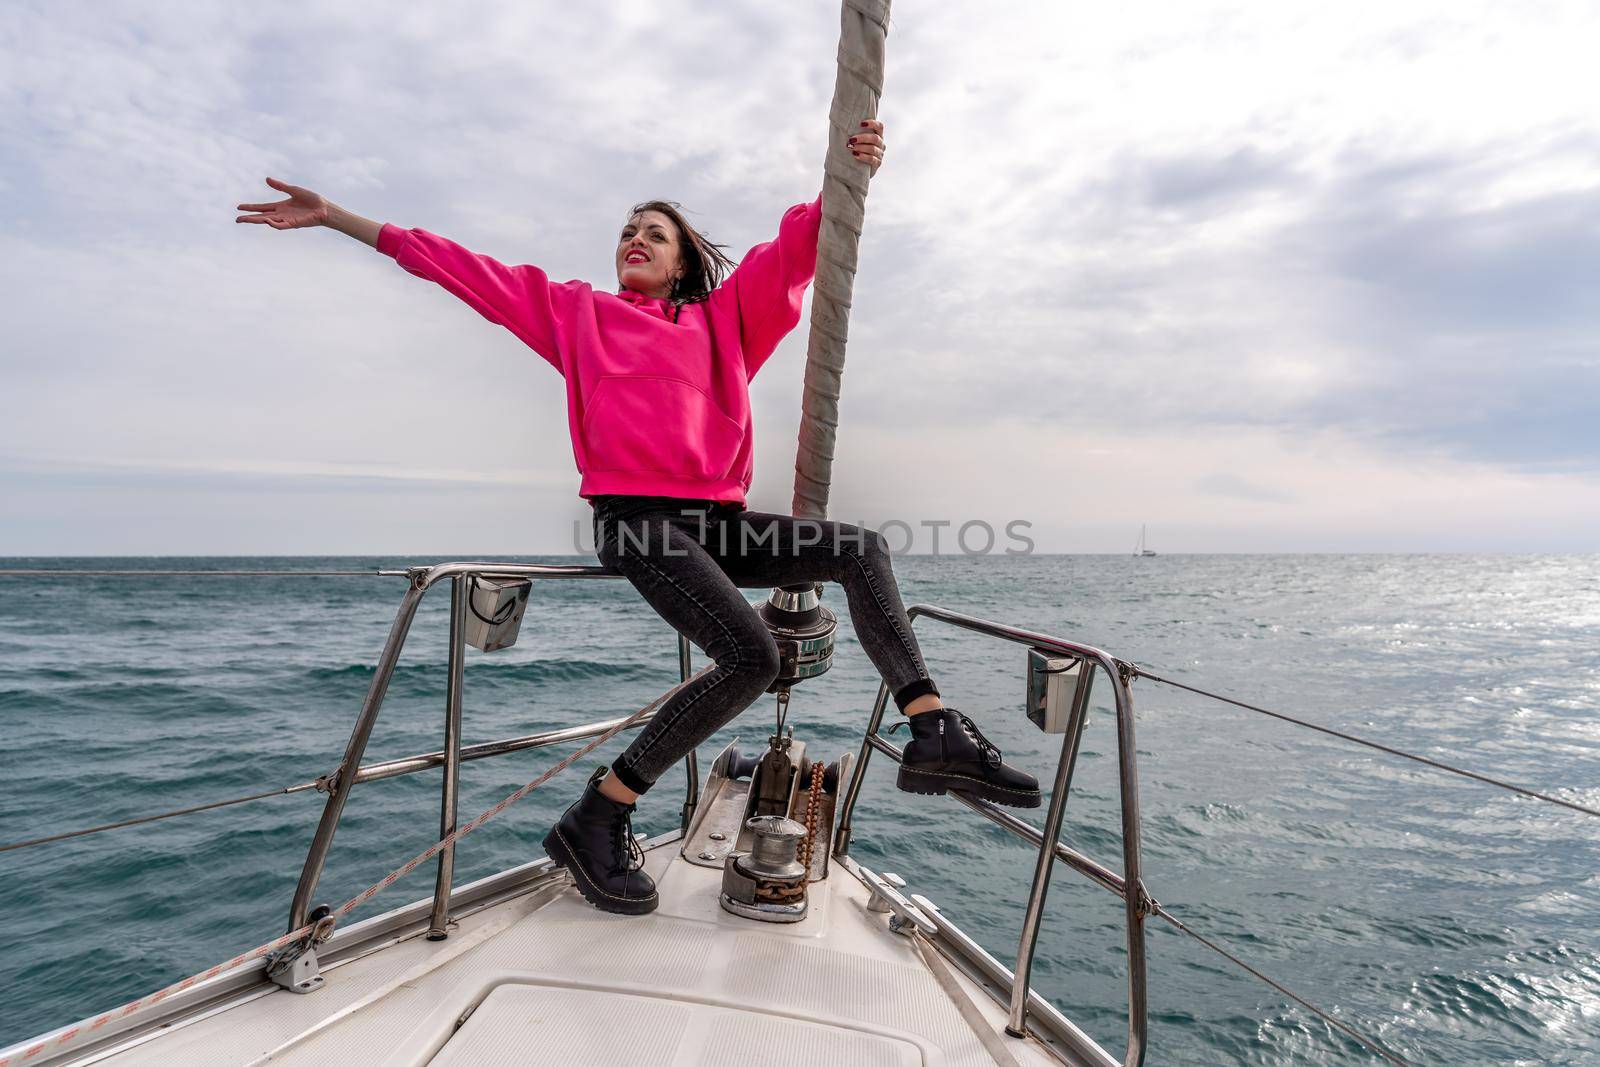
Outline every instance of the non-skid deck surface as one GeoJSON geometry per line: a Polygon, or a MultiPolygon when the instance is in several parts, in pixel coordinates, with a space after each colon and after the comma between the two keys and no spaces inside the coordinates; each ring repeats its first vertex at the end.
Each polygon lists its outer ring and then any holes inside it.
{"type": "MultiPolygon", "coordinates": [[[[865,912],[865,889],[839,866],[826,882],[812,885],[812,915],[793,926],[760,924],[725,914],[715,903],[721,872],[686,864],[670,845],[649,851],[647,864],[660,883],[662,907],[648,917],[611,916],[589,907],[571,888],[510,901],[465,919],[445,943],[415,937],[327,971],[326,987],[308,996],[276,991],[157,1037],[104,1061],[119,1067],[267,1063],[324,1067],[329,1064],[463,1065],[597,1064],[813,1066],[822,1063],[989,1066],[993,1061],[910,945],[885,929],[884,917],[865,912]]],[[[1056,1063],[1033,1041],[1007,1041],[1019,1064],[1056,1063]]],[[[967,987],[996,1030],[1004,1023],[999,1006],[967,987]]]]}
{"type": "Polygon", "coordinates": [[[901,1038],[772,1015],[689,1002],[595,991],[514,984],[497,987],[431,1063],[438,1066],[515,1067],[526,1063],[530,1045],[554,1061],[569,1063],[647,1062],[665,1067],[817,1067],[821,1064],[864,1064],[888,1067],[916,1067],[924,1061],[916,1044],[901,1038]],[[614,1026],[595,1026],[596,1020],[612,1020],[614,1026]],[[650,1035],[639,1043],[638,1034],[650,1035]]]}

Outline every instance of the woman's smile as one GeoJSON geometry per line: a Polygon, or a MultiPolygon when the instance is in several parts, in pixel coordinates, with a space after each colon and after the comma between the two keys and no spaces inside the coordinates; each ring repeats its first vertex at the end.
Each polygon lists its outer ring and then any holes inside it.
{"type": "Polygon", "coordinates": [[[653,209],[636,214],[623,229],[619,237],[616,261],[619,285],[650,297],[663,298],[671,297],[675,276],[681,272],[680,248],[675,224],[665,215],[653,209]]]}

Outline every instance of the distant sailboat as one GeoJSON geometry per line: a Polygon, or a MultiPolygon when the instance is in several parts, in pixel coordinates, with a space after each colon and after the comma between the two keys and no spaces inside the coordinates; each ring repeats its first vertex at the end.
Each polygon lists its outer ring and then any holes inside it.
{"type": "Polygon", "coordinates": [[[1144,525],[1141,525],[1141,532],[1137,543],[1132,554],[1136,557],[1153,557],[1158,554],[1152,549],[1146,547],[1146,529],[1144,525]]]}

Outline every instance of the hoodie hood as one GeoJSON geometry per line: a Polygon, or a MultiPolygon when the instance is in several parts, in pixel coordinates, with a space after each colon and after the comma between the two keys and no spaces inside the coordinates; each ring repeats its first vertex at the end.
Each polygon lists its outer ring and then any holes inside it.
{"type": "Polygon", "coordinates": [[[630,289],[622,288],[615,295],[620,299],[643,311],[669,321],[674,319],[674,307],[670,300],[659,298],[654,298],[630,289]]]}

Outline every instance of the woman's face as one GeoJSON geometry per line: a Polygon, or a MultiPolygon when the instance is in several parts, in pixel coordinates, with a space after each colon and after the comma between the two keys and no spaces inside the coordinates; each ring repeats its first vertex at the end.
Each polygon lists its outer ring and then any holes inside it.
{"type": "Polygon", "coordinates": [[[682,263],[676,226],[664,213],[651,210],[633,216],[621,231],[615,255],[619,285],[651,297],[665,299],[670,295],[673,280],[681,275],[682,263]]]}

